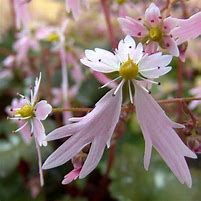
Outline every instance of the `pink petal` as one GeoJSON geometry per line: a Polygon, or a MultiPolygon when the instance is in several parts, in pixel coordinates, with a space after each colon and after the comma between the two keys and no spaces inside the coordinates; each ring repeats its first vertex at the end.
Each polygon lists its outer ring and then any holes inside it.
{"type": "Polygon", "coordinates": [[[145,159],[144,164],[146,169],[148,169],[151,152],[151,143],[159,153],[169,167],[181,183],[186,183],[191,188],[192,182],[191,175],[184,157],[185,156],[192,158],[196,158],[196,156],[182,141],[176,133],[173,128],[180,125],[174,123],[166,116],[164,111],[160,107],[154,99],[146,92],[134,81],[135,91],[135,104],[137,117],[144,136],[146,148],[145,151],[145,159]]]}
{"type": "Polygon", "coordinates": [[[66,134],[70,131],[72,136],[65,142],[54,152],[48,157],[43,166],[43,169],[47,169],[55,167],[63,164],[74,157],[77,154],[88,144],[92,143],[89,156],[88,157],[95,159],[92,161],[86,158],[86,166],[84,163],[82,174],[84,176],[94,169],[99,161],[107,143],[109,147],[111,138],[120,115],[122,98],[122,93],[121,88],[114,97],[112,96],[114,90],[109,91],[105,96],[98,101],[94,109],[80,120],[76,123],[71,124],[57,129],[48,135],[56,136],[57,134],[60,136],[66,134]]]}
{"type": "MultiPolygon", "coordinates": [[[[102,84],[104,85],[105,84],[111,81],[111,79],[110,79],[104,74],[99,72],[93,71],[93,74],[98,81],[102,84]]],[[[112,82],[107,86],[111,88],[117,87],[115,86],[117,85],[113,82],[112,82]]]]}
{"type": "Polygon", "coordinates": [[[153,41],[149,42],[145,47],[145,53],[150,54],[156,53],[158,49],[158,43],[153,41]]]}
{"type": "Polygon", "coordinates": [[[41,122],[41,121],[36,118],[33,118],[33,132],[36,139],[39,145],[41,146],[44,145],[42,146],[47,146],[45,131],[45,130],[41,122]]]}
{"type": "Polygon", "coordinates": [[[156,26],[160,24],[161,20],[161,18],[160,20],[161,16],[160,9],[153,3],[151,3],[149,7],[146,9],[145,14],[145,19],[147,23],[151,26],[156,26]]]}
{"type": "Polygon", "coordinates": [[[180,56],[179,55],[179,50],[177,44],[177,43],[174,39],[173,37],[167,36],[168,37],[164,37],[163,40],[164,44],[164,48],[168,50],[170,54],[176,57],[180,56]]]}
{"type": "MultiPolygon", "coordinates": [[[[24,126],[20,131],[21,134],[23,139],[26,144],[29,144],[31,140],[31,132],[29,124],[28,124],[24,126]]],[[[25,124],[25,121],[19,121],[18,123],[20,128],[22,126],[25,124]]]]}
{"type": "Polygon", "coordinates": [[[80,166],[79,168],[76,168],[74,169],[66,175],[65,176],[62,182],[62,184],[65,184],[63,185],[71,183],[72,181],[77,179],[79,176],[81,170],[80,166]]]}
{"type": "Polygon", "coordinates": [[[197,37],[201,34],[201,12],[199,12],[195,14],[194,15],[187,19],[183,20],[178,19],[178,27],[172,30],[171,34],[172,34],[174,38],[178,39],[177,41],[177,45],[179,45],[191,39],[193,39],[197,37]]]}
{"type": "Polygon", "coordinates": [[[45,120],[49,114],[50,114],[52,110],[52,106],[49,104],[48,104],[46,100],[43,100],[39,102],[35,105],[35,114],[37,118],[37,119],[41,120],[45,120]]]}
{"type": "Polygon", "coordinates": [[[74,19],[77,19],[80,13],[80,0],[66,0],[66,7],[67,11],[71,10],[73,15],[74,19]]]}
{"type": "Polygon", "coordinates": [[[132,36],[142,38],[140,37],[145,37],[148,33],[148,31],[145,26],[138,21],[132,18],[128,17],[124,18],[118,18],[118,20],[120,24],[121,28],[125,34],[131,35],[132,36]]]}
{"type": "Polygon", "coordinates": [[[177,19],[176,18],[168,17],[164,19],[163,24],[163,28],[164,32],[169,33],[176,27],[178,23],[177,24],[177,19]]]}

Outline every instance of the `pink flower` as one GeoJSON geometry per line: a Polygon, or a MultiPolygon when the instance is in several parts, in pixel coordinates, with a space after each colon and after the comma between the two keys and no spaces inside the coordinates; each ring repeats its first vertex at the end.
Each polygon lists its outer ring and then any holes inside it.
{"type": "MultiPolygon", "coordinates": [[[[129,17],[123,18],[118,19],[122,29],[126,34],[129,34],[135,37],[143,39],[147,44],[145,52],[152,53],[157,51],[159,46],[164,49],[167,49],[171,55],[175,56],[179,56],[179,50],[178,46],[187,41],[191,39],[195,38],[201,34],[201,24],[200,26],[201,18],[201,12],[198,13],[192,16],[188,19],[178,19],[170,17],[164,18],[161,16],[160,9],[152,2],[145,12],[145,18],[143,21],[134,19],[129,17]]],[[[183,54],[181,55],[183,59],[184,60],[183,54]]]]}
{"type": "Polygon", "coordinates": [[[148,169],[151,158],[152,146],[157,150],[163,159],[178,179],[182,184],[186,183],[189,188],[192,186],[192,180],[191,175],[184,156],[192,158],[197,158],[195,154],[185,145],[179,137],[174,130],[174,128],[184,128],[184,126],[171,121],[165,114],[165,113],[160,107],[157,103],[152,97],[152,96],[148,94],[136,83],[135,85],[135,95],[134,99],[137,117],[145,140],[145,145],[144,166],[147,171],[148,169]]]}
{"type": "Polygon", "coordinates": [[[12,3],[13,1],[13,5],[15,12],[16,24],[16,28],[19,29],[23,27],[24,29],[28,29],[28,24],[30,20],[29,11],[28,13],[27,2],[28,4],[29,0],[13,0],[12,3]]]}
{"type": "MultiPolygon", "coordinates": [[[[71,10],[74,18],[75,19],[77,20],[79,16],[81,11],[79,10],[81,10],[80,7],[80,0],[66,0],[66,9],[69,13],[71,10]]],[[[83,4],[84,3],[86,7],[88,7],[88,3],[87,0],[83,0],[83,4]]]]}
{"type": "Polygon", "coordinates": [[[112,96],[115,90],[111,90],[101,99],[97,102],[94,109],[84,117],[70,119],[76,123],[74,123],[61,127],[51,132],[47,137],[48,141],[62,138],[72,136],[67,140],[53,153],[49,156],[43,165],[43,169],[48,169],[59,166],[65,163],[77,155],[82,149],[88,145],[91,145],[89,152],[86,158],[80,171],[77,169],[70,173],[69,177],[74,179],[79,173],[79,178],[83,178],[96,168],[103,154],[106,144],[109,148],[111,138],[116,125],[119,119],[121,109],[122,95],[121,90],[116,93],[116,96],[112,96]]]}
{"type": "MultiPolygon", "coordinates": [[[[30,134],[31,132],[30,127],[28,125],[23,127],[26,122],[25,120],[21,120],[20,118],[20,120],[16,122],[19,126],[20,127],[22,127],[22,129],[20,131],[23,141],[27,144],[29,144],[31,140],[31,134],[30,134]]],[[[23,107],[26,103],[26,100],[25,99],[21,99],[19,100],[15,98],[14,98],[11,103],[11,106],[6,107],[6,111],[9,116],[14,116],[16,113],[17,112],[12,109],[14,108],[19,108],[23,107]]]]}
{"type": "Polygon", "coordinates": [[[37,51],[41,50],[40,49],[40,45],[37,39],[29,32],[23,32],[25,31],[18,33],[18,38],[15,43],[14,42],[13,48],[16,52],[17,53],[15,58],[18,65],[29,62],[28,61],[28,55],[30,50],[37,51]]]}
{"type": "Polygon", "coordinates": [[[46,100],[42,100],[38,102],[37,103],[38,94],[41,78],[41,73],[39,77],[39,78],[36,79],[34,88],[31,92],[31,96],[30,100],[29,98],[19,94],[22,99],[19,100],[19,102],[13,104],[14,107],[10,109],[11,114],[12,112],[12,117],[9,119],[17,120],[21,122],[20,125],[22,126],[15,131],[15,132],[22,131],[24,134],[22,136],[27,135],[27,140],[31,135],[31,133],[33,133],[35,138],[40,146],[44,145],[45,146],[47,145],[45,132],[45,130],[41,122],[41,120],[45,120],[52,110],[52,106],[48,104],[46,100]],[[28,132],[25,134],[24,131],[28,132]]]}
{"type": "Polygon", "coordinates": [[[158,82],[153,81],[153,79],[157,78],[169,72],[172,68],[167,66],[171,61],[172,57],[171,55],[163,55],[159,52],[154,54],[148,55],[143,53],[143,48],[140,42],[137,46],[134,41],[130,36],[126,36],[123,40],[120,41],[117,49],[114,54],[106,50],[96,48],[95,51],[87,50],[85,52],[86,57],[80,60],[82,63],[94,70],[105,73],[118,72],[120,76],[113,80],[123,79],[122,80],[115,90],[113,96],[118,92],[124,83],[128,83],[129,92],[131,103],[133,103],[133,98],[131,84],[133,84],[135,89],[134,101],[138,120],[145,140],[145,152],[144,163],[145,169],[148,169],[151,157],[152,146],[156,149],[181,183],[186,183],[190,188],[192,184],[191,176],[186,162],[184,156],[187,156],[192,158],[196,158],[196,156],[182,141],[174,130],[174,128],[183,128],[184,126],[173,122],[166,116],[164,112],[150,94],[150,91],[143,86],[146,82],[156,84],[161,84],[158,82]]]}

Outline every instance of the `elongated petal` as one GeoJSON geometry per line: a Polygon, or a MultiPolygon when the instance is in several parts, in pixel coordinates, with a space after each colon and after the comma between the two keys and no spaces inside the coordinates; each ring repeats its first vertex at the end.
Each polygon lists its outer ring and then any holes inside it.
{"type": "Polygon", "coordinates": [[[82,129],[83,124],[74,123],[72,124],[66,125],[61,127],[54,130],[50,133],[47,135],[46,140],[49,141],[50,141],[66,137],[70,136],[78,132],[82,129]]]}
{"type": "Polygon", "coordinates": [[[197,37],[201,34],[201,12],[198,12],[189,18],[184,20],[178,19],[178,27],[172,30],[171,35],[172,33],[173,37],[177,39],[177,45],[179,45],[191,39],[193,39],[197,37]]]}
{"type": "Polygon", "coordinates": [[[92,143],[89,153],[85,162],[80,173],[79,178],[81,179],[85,177],[91,172],[95,169],[99,162],[103,154],[105,146],[106,146],[106,139],[103,139],[101,135],[99,136],[97,136],[92,143]]]}
{"type": "Polygon", "coordinates": [[[48,104],[46,100],[43,100],[39,102],[35,105],[35,114],[37,118],[37,119],[41,120],[45,120],[49,114],[50,114],[52,110],[52,106],[49,104],[48,104]]]}
{"type": "Polygon", "coordinates": [[[121,28],[125,34],[131,35],[132,36],[142,38],[140,37],[145,37],[148,33],[148,31],[145,26],[138,21],[134,19],[127,17],[125,18],[118,18],[118,22],[120,23],[121,28]]]}
{"type": "Polygon", "coordinates": [[[144,136],[145,140],[149,140],[146,146],[150,146],[145,150],[149,152],[144,154],[147,158],[145,161],[145,168],[148,169],[149,159],[150,154],[151,150],[150,148],[152,143],[155,149],[156,149],[179,180],[182,183],[186,183],[191,188],[192,181],[188,167],[186,162],[184,156],[187,156],[192,158],[196,158],[196,156],[182,141],[176,133],[173,128],[174,126],[164,112],[157,103],[152,97],[152,96],[147,93],[134,81],[135,91],[135,104],[137,117],[144,136]]]}
{"type": "MultiPolygon", "coordinates": [[[[85,116],[77,123],[72,124],[73,129],[69,129],[71,125],[57,129],[58,130],[52,132],[53,138],[58,133],[60,136],[64,134],[66,129],[66,133],[71,132],[72,136],[65,142],[54,152],[50,155],[43,165],[43,169],[47,169],[55,167],[63,164],[74,157],[78,153],[84,148],[87,144],[92,143],[92,147],[94,146],[93,143],[94,141],[96,145],[97,140],[102,145],[102,153],[106,144],[110,140],[113,133],[116,125],[118,121],[121,109],[122,94],[121,89],[117,92],[116,96],[112,96],[115,90],[112,90],[105,95],[100,101],[98,101],[94,109],[89,113],[85,116]]],[[[91,171],[96,167],[88,162],[84,167],[83,174],[87,174],[85,173],[91,171]]],[[[97,150],[93,148],[90,152],[90,157],[97,155],[97,150]]],[[[91,163],[95,163],[92,160],[91,163]]],[[[98,150],[101,151],[100,147],[98,150]]]]}
{"type": "Polygon", "coordinates": [[[41,78],[41,73],[40,73],[38,78],[36,78],[35,83],[33,90],[31,90],[31,103],[33,106],[36,101],[38,95],[38,91],[40,86],[41,78]]]}
{"type": "Polygon", "coordinates": [[[42,146],[47,146],[47,143],[45,139],[46,139],[45,130],[41,122],[37,118],[33,118],[33,132],[36,139],[39,145],[41,146],[44,145],[42,146]]]}
{"type": "Polygon", "coordinates": [[[151,3],[149,7],[146,9],[145,14],[145,19],[147,23],[151,26],[156,26],[160,24],[161,20],[161,16],[160,9],[153,3],[151,3]]]}
{"type": "Polygon", "coordinates": [[[92,141],[92,137],[86,133],[78,133],[72,136],[51,154],[46,160],[42,167],[44,169],[48,169],[56,167],[62,165],[71,159],[77,154],[88,144],[92,141]]]}

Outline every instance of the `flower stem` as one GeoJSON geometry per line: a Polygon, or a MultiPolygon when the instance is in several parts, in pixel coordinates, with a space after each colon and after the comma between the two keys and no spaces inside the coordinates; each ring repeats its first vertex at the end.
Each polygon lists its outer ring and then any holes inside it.
{"type": "Polygon", "coordinates": [[[36,147],[38,158],[38,162],[39,170],[40,180],[41,188],[44,184],[44,180],[42,168],[42,161],[40,148],[38,143],[36,139],[35,140],[36,147]]]}
{"type": "Polygon", "coordinates": [[[101,0],[101,4],[103,9],[104,14],[107,26],[109,37],[112,47],[114,50],[117,46],[117,43],[115,38],[114,33],[111,22],[110,13],[110,11],[108,3],[110,1],[106,0],[101,0]]]}
{"type": "MultiPolygon", "coordinates": [[[[165,104],[179,103],[183,102],[187,102],[195,100],[201,101],[201,97],[187,97],[185,98],[176,98],[164,100],[158,100],[157,102],[162,105],[165,104]]],[[[69,111],[70,112],[89,112],[94,108],[53,108],[52,112],[54,113],[59,112],[69,111]]],[[[124,108],[123,106],[123,110],[125,107],[125,109],[129,109],[128,108],[126,105],[124,108]]]]}

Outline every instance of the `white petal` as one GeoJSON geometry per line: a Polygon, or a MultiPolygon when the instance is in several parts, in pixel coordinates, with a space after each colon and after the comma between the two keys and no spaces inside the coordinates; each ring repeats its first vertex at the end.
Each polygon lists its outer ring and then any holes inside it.
{"type": "Polygon", "coordinates": [[[46,100],[43,100],[39,102],[35,105],[35,114],[37,118],[37,119],[41,120],[45,120],[49,114],[50,114],[52,110],[52,106],[49,104],[48,104],[46,100]]]}

